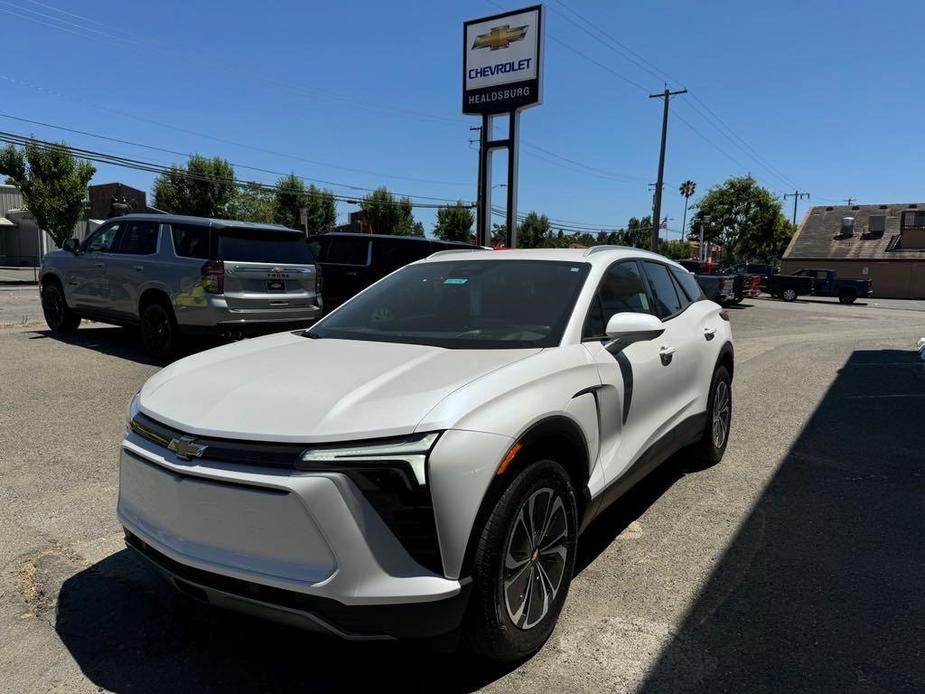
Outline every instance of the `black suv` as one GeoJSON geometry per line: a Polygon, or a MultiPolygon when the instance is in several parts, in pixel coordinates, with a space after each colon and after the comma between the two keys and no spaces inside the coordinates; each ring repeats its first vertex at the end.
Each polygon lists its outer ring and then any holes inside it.
{"type": "Polygon", "coordinates": [[[317,263],[322,269],[323,283],[322,294],[326,312],[330,311],[376,281],[403,266],[442,250],[470,250],[479,248],[466,243],[435,240],[419,237],[333,232],[309,237],[308,242],[317,263]]]}

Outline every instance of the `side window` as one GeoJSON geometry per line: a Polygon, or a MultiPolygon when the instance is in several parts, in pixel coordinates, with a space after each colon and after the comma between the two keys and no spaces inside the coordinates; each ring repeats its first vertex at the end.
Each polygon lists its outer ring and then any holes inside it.
{"type": "Polygon", "coordinates": [[[308,244],[311,252],[316,262],[322,262],[326,261],[327,250],[330,246],[330,239],[321,237],[317,237],[315,238],[309,239],[308,244]]]}
{"type": "Polygon", "coordinates": [[[118,253],[136,255],[150,255],[156,253],[159,224],[152,222],[131,222],[123,224],[118,253]]]}
{"type": "Polygon", "coordinates": [[[113,252],[113,247],[120,224],[113,224],[111,225],[102,227],[92,234],[85,242],[83,248],[83,252],[95,252],[106,253],[113,252]]]}
{"type": "Polygon", "coordinates": [[[430,254],[430,247],[428,242],[407,241],[396,239],[380,239],[373,242],[373,261],[376,266],[384,270],[392,271],[430,254]]]}
{"type": "Polygon", "coordinates": [[[360,265],[366,265],[368,261],[369,247],[370,240],[352,237],[343,237],[341,238],[332,238],[330,247],[327,255],[326,262],[339,264],[360,265]]]}
{"type": "Polygon", "coordinates": [[[644,266],[650,290],[656,305],[656,315],[664,319],[673,316],[681,311],[682,305],[675,288],[675,284],[670,275],[667,266],[654,262],[644,261],[644,266]]]}
{"type": "Polygon", "coordinates": [[[669,268],[670,272],[681,288],[689,303],[693,303],[705,299],[702,289],[694,276],[690,273],[682,269],[671,266],[669,268]]]}
{"type": "Polygon", "coordinates": [[[613,264],[607,270],[602,280],[597,293],[592,302],[583,333],[583,338],[599,338],[604,336],[609,319],[615,314],[622,312],[632,312],[653,313],[636,261],[622,261],[613,264]]]}
{"type": "Polygon", "coordinates": [[[171,226],[171,231],[176,255],[189,258],[210,259],[210,228],[206,226],[194,225],[180,225],[176,224],[171,226]]]}

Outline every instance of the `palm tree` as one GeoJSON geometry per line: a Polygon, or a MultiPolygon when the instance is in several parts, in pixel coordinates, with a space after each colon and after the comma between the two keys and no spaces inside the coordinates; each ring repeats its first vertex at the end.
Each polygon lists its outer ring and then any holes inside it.
{"type": "Polygon", "coordinates": [[[689,198],[693,196],[696,188],[696,183],[689,179],[682,182],[679,189],[681,195],[685,198],[685,202],[682,226],[682,239],[686,229],[686,220],[689,198]]]}

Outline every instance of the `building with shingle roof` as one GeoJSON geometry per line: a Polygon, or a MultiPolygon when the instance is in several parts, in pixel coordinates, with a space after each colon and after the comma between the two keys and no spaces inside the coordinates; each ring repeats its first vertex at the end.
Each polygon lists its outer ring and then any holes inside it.
{"type": "Polygon", "coordinates": [[[809,210],[790,242],[781,262],[781,273],[790,274],[805,268],[833,269],[839,276],[871,279],[874,296],[898,298],[925,298],[925,203],[881,204],[842,206],[815,206],[809,210]]]}

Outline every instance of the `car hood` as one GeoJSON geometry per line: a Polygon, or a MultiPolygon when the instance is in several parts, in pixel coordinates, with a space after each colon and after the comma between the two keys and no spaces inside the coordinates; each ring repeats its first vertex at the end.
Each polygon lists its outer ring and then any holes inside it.
{"type": "Polygon", "coordinates": [[[452,350],[422,345],[329,339],[309,339],[293,333],[282,333],[213,349],[176,362],[152,377],[140,392],[140,410],[163,423],[192,434],[271,441],[309,442],[370,438],[411,433],[428,412],[452,392],[495,370],[538,353],[541,349],[493,350],[452,350]]]}

